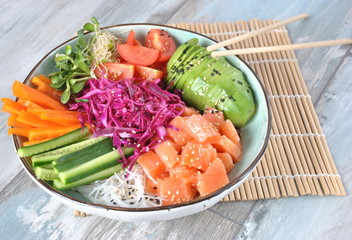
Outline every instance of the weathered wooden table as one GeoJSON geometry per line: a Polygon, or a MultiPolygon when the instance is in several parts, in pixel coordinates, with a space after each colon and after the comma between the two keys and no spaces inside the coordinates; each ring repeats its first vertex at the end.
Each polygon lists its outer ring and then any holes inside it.
{"type": "MultiPolygon", "coordinates": [[[[74,217],[72,210],[53,199],[33,183],[21,167],[12,145],[12,138],[7,135],[6,114],[0,113],[1,124],[0,141],[1,150],[0,165],[0,239],[352,239],[352,198],[349,193],[352,189],[352,136],[352,106],[350,98],[352,97],[352,63],[351,46],[336,46],[325,48],[300,50],[296,51],[297,57],[333,156],[347,192],[347,197],[314,197],[310,196],[242,202],[220,203],[206,211],[195,215],[171,221],[146,223],[125,223],[93,216],[84,218],[74,217]]],[[[287,27],[293,42],[307,42],[340,38],[352,38],[352,6],[350,0],[320,1],[250,1],[168,1],[90,1],[27,1],[18,1],[1,1],[0,8],[0,85],[0,97],[12,97],[11,85],[14,80],[22,81],[38,61],[49,51],[62,42],[72,37],[79,28],[93,16],[97,17],[104,26],[135,22],[164,23],[195,22],[222,22],[252,19],[284,19],[305,12],[311,14],[310,19],[292,24],[287,27]]]]}

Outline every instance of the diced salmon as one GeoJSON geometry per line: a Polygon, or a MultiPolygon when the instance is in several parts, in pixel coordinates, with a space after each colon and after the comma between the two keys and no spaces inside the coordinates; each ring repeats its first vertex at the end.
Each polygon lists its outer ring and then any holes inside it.
{"type": "Polygon", "coordinates": [[[223,135],[218,137],[211,142],[211,144],[215,149],[216,147],[217,152],[226,152],[230,154],[234,162],[238,162],[240,160],[241,156],[241,149],[238,144],[236,144],[226,137],[226,136],[223,135]]]}
{"type": "Polygon", "coordinates": [[[189,167],[183,166],[177,166],[171,169],[170,170],[170,175],[171,177],[175,177],[182,180],[183,182],[192,186],[196,186],[197,180],[196,176],[197,172],[197,170],[198,169],[189,167]]]}
{"type": "Polygon", "coordinates": [[[202,116],[200,115],[192,115],[186,119],[185,129],[193,138],[202,143],[211,141],[214,137],[220,136],[219,132],[215,129],[213,125],[202,116]]]}
{"type": "Polygon", "coordinates": [[[179,116],[175,117],[170,123],[170,125],[173,127],[167,129],[167,136],[173,140],[175,144],[177,149],[179,149],[192,139],[192,136],[185,130],[186,118],[179,116]]]}
{"type": "Polygon", "coordinates": [[[204,118],[208,120],[211,123],[217,128],[221,125],[220,124],[224,122],[225,121],[224,117],[223,112],[211,107],[206,107],[206,108],[203,114],[204,118]]]}
{"type": "Polygon", "coordinates": [[[154,181],[148,177],[146,177],[145,186],[145,191],[148,193],[153,194],[157,194],[157,182],[154,181]]]}
{"type": "Polygon", "coordinates": [[[198,181],[197,188],[200,194],[200,196],[204,196],[213,192],[219,189],[228,183],[230,182],[226,173],[226,170],[222,162],[219,158],[216,158],[204,173],[200,174],[199,173],[197,177],[198,181]]]}
{"type": "Polygon", "coordinates": [[[158,155],[151,151],[149,152],[143,153],[143,154],[139,156],[137,160],[138,162],[143,168],[148,176],[156,180],[157,179],[162,178],[167,172],[166,166],[165,165],[158,155]]]}
{"type": "Polygon", "coordinates": [[[230,154],[226,152],[222,153],[217,153],[217,155],[224,165],[225,169],[226,169],[226,173],[229,173],[232,169],[234,165],[232,158],[230,154]]]}
{"type": "Polygon", "coordinates": [[[155,152],[160,158],[167,168],[172,168],[179,160],[179,158],[178,153],[173,145],[170,141],[164,141],[156,146],[155,151],[155,152]]]}
{"type": "Polygon", "coordinates": [[[187,105],[184,109],[183,113],[180,115],[183,117],[187,117],[193,115],[200,115],[199,110],[198,112],[195,108],[191,107],[187,107],[187,105]]]}
{"type": "Polygon", "coordinates": [[[220,122],[219,129],[220,134],[224,135],[228,138],[235,143],[239,143],[240,142],[240,138],[236,129],[231,121],[227,119],[227,120],[221,123],[220,122]]]}
{"type": "Polygon", "coordinates": [[[212,146],[211,144],[203,144],[199,143],[189,142],[184,147],[181,154],[181,164],[185,166],[192,167],[193,167],[202,171],[204,171],[208,168],[209,164],[217,155],[216,156],[216,151],[212,146]]]}
{"type": "Polygon", "coordinates": [[[185,202],[193,199],[194,197],[194,193],[191,186],[183,182],[182,180],[175,177],[169,177],[158,181],[157,192],[159,197],[163,199],[162,203],[164,204],[162,205],[169,205],[171,204],[185,202]]]}

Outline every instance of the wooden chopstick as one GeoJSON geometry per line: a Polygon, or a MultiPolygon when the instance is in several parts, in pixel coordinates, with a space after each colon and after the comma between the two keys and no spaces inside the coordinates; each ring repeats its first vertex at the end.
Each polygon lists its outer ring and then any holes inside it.
{"type": "Polygon", "coordinates": [[[229,50],[221,51],[215,51],[210,54],[214,57],[216,57],[234,55],[249,54],[258,53],[271,52],[278,51],[291,50],[309,48],[320,47],[336,45],[348,44],[352,44],[352,39],[336,39],[338,40],[318,41],[319,42],[304,43],[294,44],[284,45],[265,47],[252,48],[242,49],[229,50]]]}
{"type": "Polygon", "coordinates": [[[207,47],[207,51],[212,51],[228,45],[233,44],[237,42],[242,41],[245,39],[264,33],[277,28],[284,25],[309,17],[309,15],[307,14],[301,14],[294,17],[276,23],[260,29],[232,38],[225,41],[214,44],[207,47]]]}

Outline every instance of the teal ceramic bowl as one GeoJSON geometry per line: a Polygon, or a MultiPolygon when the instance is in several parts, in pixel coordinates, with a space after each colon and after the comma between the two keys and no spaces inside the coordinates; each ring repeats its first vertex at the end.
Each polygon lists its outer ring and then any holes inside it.
{"type": "MultiPolygon", "coordinates": [[[[55,198],[70,207],[80,211],[105,217],[125,221],[154,221],[167,220],[182,217],[202,211],[212,206],[218,202],[228,194],[235,190],[250,174],[259,162],[264,153],[268,143],[271,126],[271,114],[268,99],[263,86],[258,78],[248,65],[234,55],[227,59],[244,73],[254,93],[256,108],[255,114],[245,127],[241,128],[241,143],[243,147],[243,154],[242,159],[233,169],[229,174],[229,183],[215,192],[206,196],[195,199],[186,203],[158,207],[144,208],[131,208],[113,207],[92,203],[76,192],[72,191],[58,191],[42,180],[37,180],[29,162],[27,158],[20,158],[21,163],[28,174],[42,189],[55,198]]],[[[206,46],[213,44],[215,41],[203,35],[194,32],[167,26],[151,24],[127,24],[123,25],[118,25],[105,28],[117,35],[126,38],[130,30],[136,31],[136,38],[142,40],[151,28],[160,28],[169,32],[178,44],[180,44],[192,38],[198,38],[201,45],[206,46]]],[[[54,71],[54,55],[58,52],[64,52],[64,49],[67,44],[74,44],[76,37],[61,44],[46,55],[33,69],[26,78],[25,83],[29,85],[29,81],[33,76],[41,74],[47,74],[54,71]]],[[[14,142],[16,149],[22,146],[23,139],[15,135],[14,142]]]]}

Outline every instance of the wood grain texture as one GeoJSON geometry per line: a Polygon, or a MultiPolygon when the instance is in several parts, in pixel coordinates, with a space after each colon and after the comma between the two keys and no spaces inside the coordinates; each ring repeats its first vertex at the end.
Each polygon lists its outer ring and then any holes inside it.
{"type": "MultiPolygon", "coordinates": [[[[346,188],[347,197],[306,197],[250,202],[221,203],[206,211],[196,215],[166,222],[144,223],[123,223],[93,216],[78,218],[73,216],[73,211],[55,200],[33,184],[21,167],[13,150],[12,139],[8,137],[6,123],[7,115],[0,113],[0,168],[0,239],[179,239],[348,239],[352,234],[351,195],[352,188],[351,169],[351,123],[352,119],[351,110],[351,48],[347,46],[337,46],[328,48],[310,49],[296,51],[297,58],[313,100],[329,146],[346,188]]],[[[95,16],[101,21],[103,26],[132,22],[176,23],[183,22],[221,22],[253,19],[284,19],[305,12],[312,14],[310,19],[287,26],[292,40],[296,43],[341,38],[351,38],[352,21],[352,8],[349,0],[315,1],[278,1],[270,0],[265,2],[257,0],[251,1],[213,0],[199,1],[85,1],[81,0],[75,1],[28,1],[2,1],[0,5],[0,93],[0,97],[11,97],[11,84],[13,80],[23,80],[36,63],[49,51],[62,42],[72,37],[84,22],[95,16]]]]}

